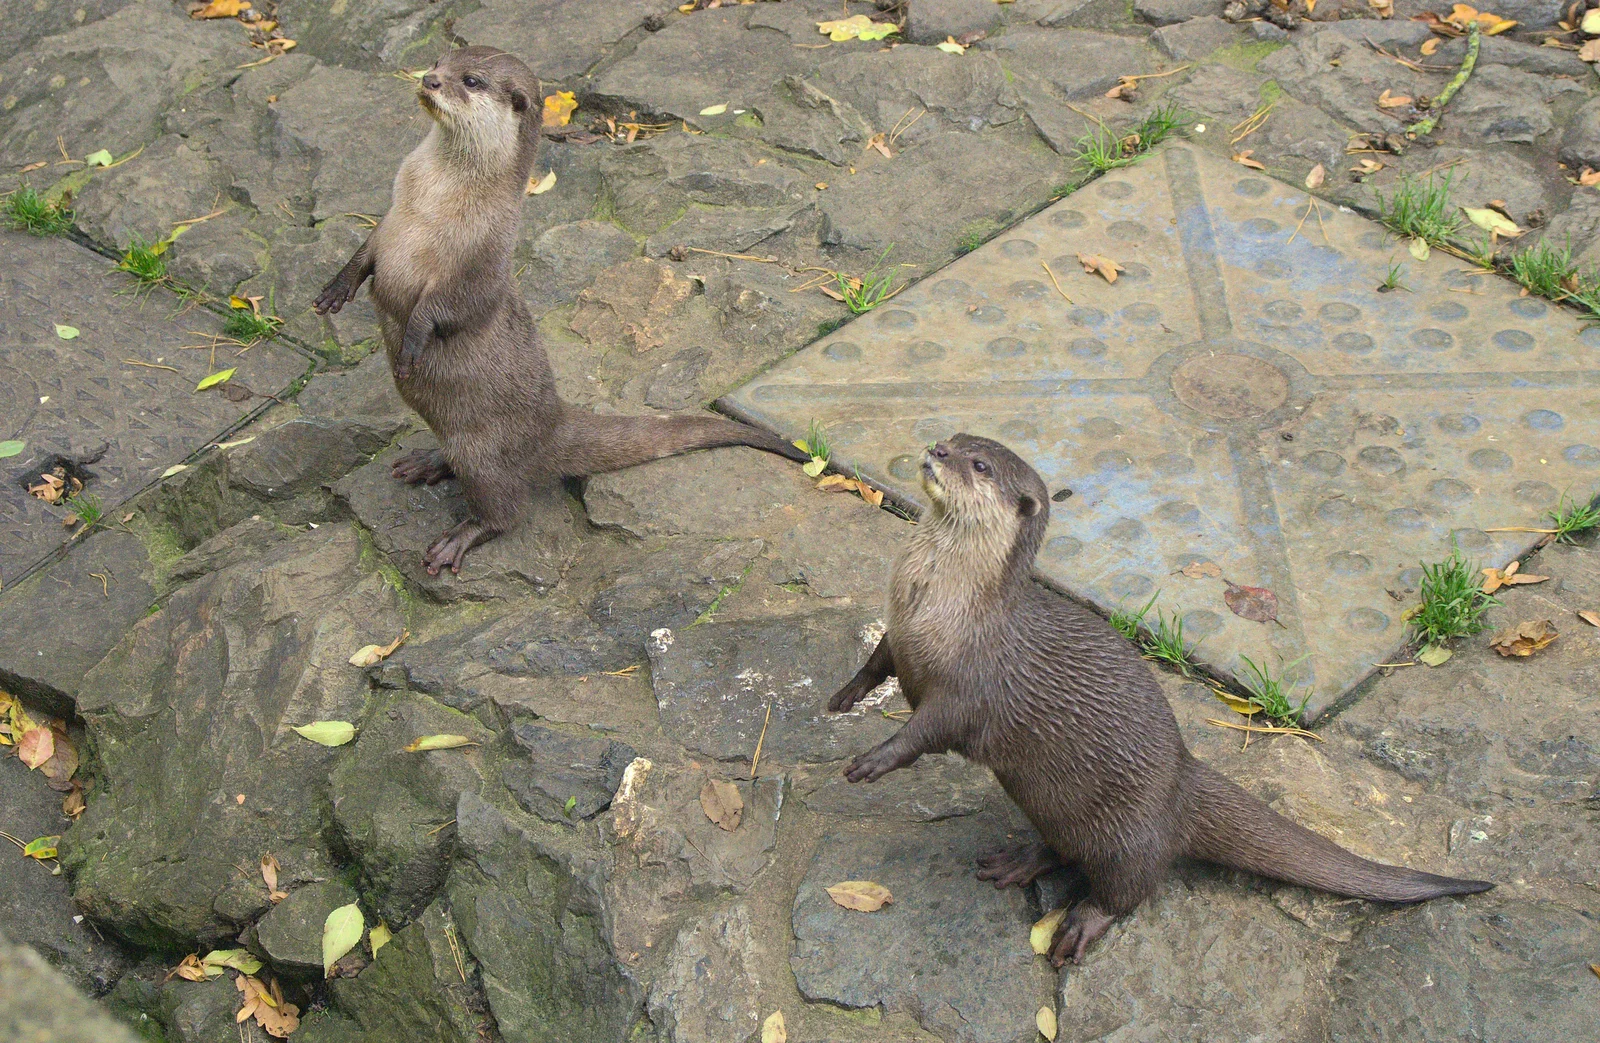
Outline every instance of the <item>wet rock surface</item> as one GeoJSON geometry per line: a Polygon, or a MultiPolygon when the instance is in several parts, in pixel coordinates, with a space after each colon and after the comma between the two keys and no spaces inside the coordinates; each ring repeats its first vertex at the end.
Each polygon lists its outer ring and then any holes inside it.
{"type": "Polygon", "coordinates": [[[398,454],[435,443],[394,391],[365,294],[336,316],[315,317],[309,302],[385,211],[396,165],[427,128],[410,77],[450,43],[489,43],[528,57],[549,92],[574,91],[580,136],[543,144],[557,187],[526,200],[515,265],[567,399],[606,412],[699,410],[847,319],[844,306],[805,286],[825,269],[858,275],[884,253],[895,283],[925,277],[1082,182],[1078,141],[1102,121],[1119,133],[1169,101],[1189,114],[1176,132],[1225,160],[1242,148],[1290,186],[1322,163],[1324,199],[1368,212],[1407,175],[1451,175],[1454,205],[1500,201],[1532,235],[1592,257],[1600,205],[1574,177],[1600,160],[1594,72],[1571,51],[1537,45],[1566,11],[1551,0],[1496,6],[1518,28],[1484,40],[1478,68],[1431,138],[1396,153],[1345,153],[1353,133],[1400,133],[1416,115],[1377,96],[1435,97],[1464,54],[1456,38],[1424,56],[1420,4],[1377,20],[1366,5],[1323,5],[1294,28],[1225,21],[1219,1],[913,0],[897,40],[831,42],[816,23],[849,15],[894,19],[875,4],[788,0],[683,12],[670,0],[275,5],[294,50],[269,62],[231,19],[195,20],[167,0],[93,0],[71,5],[24,4],[0,17],[0,160],[52,199],[69,192],[78,233],[108,256],[192,224],[164,253],[172,277],[211,293],[217,311],[189,309],[166,288],[138,294],[82,246],[8,232],[0,342],[15,377],[0,393],[0,440],[25,439],[25,453],[0,460],[0,687],[81,734],[88,810],[73,824],[38,773],[0,759],[0,828],[24,841],[61,833],[61,872],[17,856],[0,864],[0,1038],[117,1040],[81,992],[151,1039],[237,1041],[234,973],[203,984],[164,976],[184,953],[247,946],[302,1008],[306,1043],[628,1040],[745,1043],[780,1009],[792,1039],[879,1043],[1033,1040],[1038,1007],[1056,1010],[1063,1039],[1492,1040],[1562,1043],[1591,1036],[1600,740],[1594,709],[1598,637],[1575,613],[1600,608],[1594,541],[1544,547],[1525,567],[1554,579],[1507,592],[1491,624],[1550,618],[1562,637],[1534,658],[1502,660],[1473,637],[1443,666],[1376,675],[1316,727],[1323,743],[1213,727],[1227,712],[1203,685],[1160,674],[1192,749],[1281,812],[1368,857],[1497,882],[1495,892],[1408,908],[1382,908],[1191,864],[1060,975],[1027,948],[1030,924],[1076,892],[1066,874],[1003,893],[973,878],[975,857],[1031,835],[987,770],[941,754],[865,787],[842,778],[848,760],[894,733],[908,709],[892,685],[838,718],[822,707],[867,656],[883,618],[883,580],[910,526],[753,449],[714,450],[532,492],[524,526],[470,554],[461,576],[427,577],[420,554],[465,508],[454,485],[403,487],[388,472],[398,454]],[[93,470],[106,522],[78,539],[20,483],[50,455],[86,459],[110,440],[93,470]],[[347,977],[322,980],[321,918],[349,900],[394,932],[375,960],[365,939],[347,977]],[[230,293],[252,296],[286,321],[279,339],[209,350],[230,293]],[[849,878],[884,883],[895,902],[871,914],[841,909],[823,889],[849,878]],[[732,831],[709,818],[700,796],[711,781],[731,785],[743,807],[732,831]],[[354,741],[322,748],[289,729],[318,719],[351,721],[354,741]],[[206,372],[237,365],[246,400],[191,390],[206,372]],[[387,661],[362,670],[349,656],[409,634],[387,661]],[[1119,99],[1104,97],[1121,76],[1172,72],[1119,99]],[[447,733],[468,746],[410,753],[415,739],[447,733]],[[258,869],[267,854],[281,865],[275,903],[258,869]],[[1231,130],[1271,103],[1266,121],[1238,142],[1231,130]],[[1348,170],[1365,157],[1385,165],[1363,181],[1348,170]],[[962,56],[934,49],[950,35],[972,44],[962,56]]]}

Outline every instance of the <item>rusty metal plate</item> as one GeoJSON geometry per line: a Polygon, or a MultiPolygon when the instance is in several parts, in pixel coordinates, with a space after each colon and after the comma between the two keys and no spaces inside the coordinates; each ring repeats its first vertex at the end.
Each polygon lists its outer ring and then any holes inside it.
{"type": "Polygon", "coordinates": [[[1221,674],[1238,673],[1243,655],[1299,682],[1314,717],[1402,647],[1421,563],[1442,560],[1456,547],[1478,564],[1503,566],[1538,536],[1491,529],[1536,526],[1564,492],[1584,500],[1600,489],[1600,328],[1440,252],[1419,263],[1377,225],[1324,203],[1310,211],[1306,193],[1180,144],[1094,182],[785,361],[724,400],[730,410],[796,438],[817,418],[835,443],[835,459],[916,502],[918,453],[929,441],[963,430],[1000,439],[1033,463],[1058,495],[1038,569],[1047,580],[1108,610],[1137,608],[1159,591],[1155,608],[1180,617],[1202,663],[1221,674]],[[1278,622],[1248,621],[1228,609],[1225,581],[1273,590],[1280,604],[1278,622]],[[1126,268],[1114,285],[1083,271],[1076,253],[1107,255],[1126,268]],[[1223,579],[1178,573],[1193,561],[1216,563],[1223,579]],[[1409,290],[1378,291],[1392,262],[1409,290]]]}
{"type": "MultiPolygon", "coordinates": [[[[130,278],[112,271],[106,259],[71,242],[0,231],[0,247],[6,258],[0,277],[0,440],[24,439],[24,453],[0,461],[0,583],[8,585],[72,538],[61,522],[71,511],[66,505],[48,505],[25,491],[59,457],[99,459],[82,466],[86,495],[97,499],[109,523],[117,506],[180,461],[235,426],[266,399],[230,401],[219,389],[196,394],[196,384],[213,369],[212,342],[220,337],[221,321],[212,312],[185,305],[165,289],[134,295],[130,278]],[[78,329],[78,337],[68,340],[57,335],[57,324],[78,329]]],[[[234,381],[256,391],[277,396],[307,369],[310,359],[285,345],[265,341],[243,352],[223,341],[216,348],[214,366],[238,368],[234,381]]]]}

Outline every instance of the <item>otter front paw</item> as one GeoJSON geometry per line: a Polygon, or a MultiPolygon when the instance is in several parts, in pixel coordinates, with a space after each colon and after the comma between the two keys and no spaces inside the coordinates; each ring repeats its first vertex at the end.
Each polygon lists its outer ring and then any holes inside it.
{"type": "Polygon", "coordinates": [[[875,687],[853,679],[833,695],[828,704],[829,712],[843,712],[851,709],[875,687]]]}
{"type": "Polygon", "coordinates": [[[339,312],[355,295],[357,287],[352,285],[342,272],[327,284],[313,303],[313,310],[320,315],[339,312]]]}
{"type": "Polygon", "coordinates": [[[863,782],[873,782],[903,765],[900,757],[885,744],[857,757],[845,771],[846,778],[852,783],[863,782]]]}

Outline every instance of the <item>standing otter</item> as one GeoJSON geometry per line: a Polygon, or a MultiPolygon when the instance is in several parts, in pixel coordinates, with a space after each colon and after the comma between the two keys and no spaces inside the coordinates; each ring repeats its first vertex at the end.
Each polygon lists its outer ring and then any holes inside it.
{"type": "Polygon", "coordinates": [[[418,101],[435,122],[425,139],[403,162],[394,182],[392,207],[377,228],[313,303],[317,313],[339,312],[369,275],[397,390],[439,436],[441,450],[412,452],[395,463],[393,476],[414,484],[458,477],[472,515],[435,540],[423,557],[430,575],[447,566],[458,573],[466,551],[513,527],[525,501],[529,483],[606,472],[697,449],[743,444],[803,461],[809,457],[774,434],[715,416],[646,417],[600,416],[567,405],[557,396],[552,370],[531,316],[513,280],[511,260],[525,187],[538,150],[542,113],[538,80],[521,60],[494,48],[475,46],[447,52],[422,79],[418,101]]]}
{"type": "Polygon", "coordinates": [[[873,781],[927,753],[953,751],[988,767],[1045,841],[984,859],[979,878],[1019,887],[1060,864],[1077,866],[1088,879],[1089,895],[1066,914],[1051,943],[1051,962],[1080,961],[1088,945],[1155,891],[1175,857],[1185,855],[1320,890],[1375,900],[1405,902],[1488,890],[1489,882],[1454,879],[1365,860],[1281,816],[1187,752],[1170,707],[1137,653],[1093,613],[1034,584],[1030,572],[1046,528],[1049,504],[1046,485],[1030,466],[998,442],[959,434],[923,454],[923,485],[932,503],[891,574],[887,632],[858,674],[831,698],[829,710],[847,710],[892,673],[915,713],[898,733],[848,766],[850,782],[873,781]]]}

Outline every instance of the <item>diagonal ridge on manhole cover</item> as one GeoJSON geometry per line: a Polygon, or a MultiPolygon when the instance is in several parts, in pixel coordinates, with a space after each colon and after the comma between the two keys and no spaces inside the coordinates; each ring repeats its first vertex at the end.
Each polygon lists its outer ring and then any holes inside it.
{"type": "Polygon", "coordinates": [[[776,366],[723,401],[729,410],[797,438],[818,419],[835,447],[835,461],[921,503],[915,458],[928,442],[962,430],[1001,439],[1036,466],[1057,496],[1038,570],[1045,579],[1108,610],[1137,608],[1159,592],[1155,607],[1182,619],[1199,661],[1221,673],[1237,673],[1244,655],[1301,682],[1317,716],[1405,643],[1404,611],[1415,602],[1421,564],[1460,552],[1485,565],[1503,566],[1538,537],[1489,529],[1536,526],[1564,492],[1583,500],[1600,490],[1600,328],[1441,253],[1419,263],[1377,225],[1324,203],[1311,211],[1308,194],[1180,144],[1096,181],[776,366]],[[1179,572],[1193,561],[1215,562],[1228,582],[1270,588],[1280,600],[1279,624],[1250,621],[1228,611],[1224,579],[1179,572]],[[1084,273],[1076,254],[1104,254],[1126,269],[1114,284],[1084,273]],[[1398,258],[1406,290],[1377,289],[1398,258]]]}

